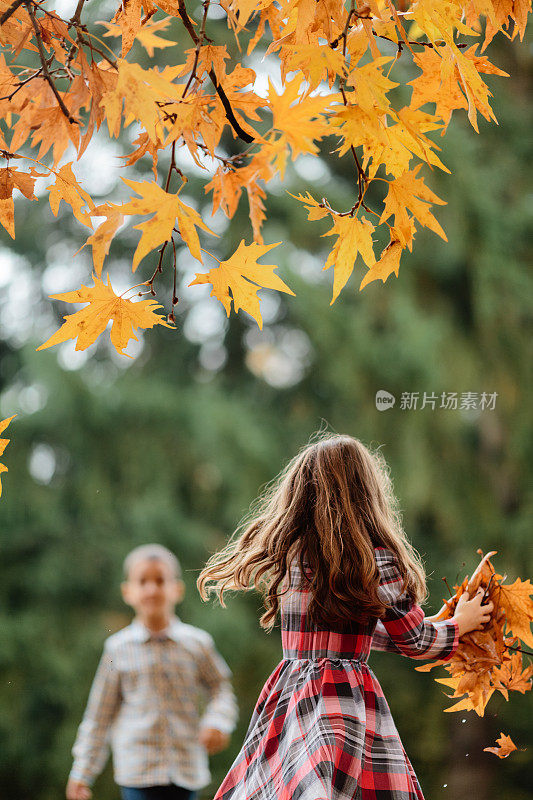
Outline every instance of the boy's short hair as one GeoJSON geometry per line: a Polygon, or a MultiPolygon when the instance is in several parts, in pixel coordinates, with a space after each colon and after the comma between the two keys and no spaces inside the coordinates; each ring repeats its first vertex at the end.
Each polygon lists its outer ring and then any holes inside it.
{"type": "Polygon", "coordinates": [[[180,564],[176,556],[167,548],[159,544],[145,544],[135,548],[126,556],[123,566],[125,578],[128,579],[131,570],[135,563],[141,560],[146,560],[159,561],[165,563],[170,569],[174,578],[178,580],[182,578],[182,573],[180,564]]]}

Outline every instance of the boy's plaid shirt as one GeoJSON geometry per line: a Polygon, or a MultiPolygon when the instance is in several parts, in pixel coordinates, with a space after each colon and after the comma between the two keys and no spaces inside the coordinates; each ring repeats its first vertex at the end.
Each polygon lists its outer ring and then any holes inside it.
{"type": "Polygon", "coordinates": [[[226,663],[216,650],[211,636],[206,632],[184,623],[175,616],[164,634],[152,635],[138,620],[108,638],[91,689],[87,706],[73,749],[74,763],[69,777],[91,784],[105,766],[111,745],[116,783],[122,786],[138,787],[173,783],[192,790],[201,788],[210,782],[207,754],[199,739],[200,728],[216,728],[229,734],[234,728],[237,716],[237,706],[230,682],[231,673],[226,663]],[[207,696],[207,704],[201,717],[198,709],[202,696],[207,696]]]}

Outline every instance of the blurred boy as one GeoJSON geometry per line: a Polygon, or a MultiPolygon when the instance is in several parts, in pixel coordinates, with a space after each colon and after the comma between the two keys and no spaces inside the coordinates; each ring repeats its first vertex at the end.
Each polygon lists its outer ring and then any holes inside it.
{"type": "Polygon", "coordinates": [[[182,622],[174,613],[174,606],[183,599],[185,589],[178,560],[170,551],[160,545],[152,544],[136,548],[126,558],[124,564],[125,580],[122,586],[123,598],[137,613],[131,624],[108,638],[91,689],[87,706],[73,749],[74,762],[66,788],[67,800],[89,800],[92,794],[90,786],[107,762],[110,738],[115,779],[121,790],[123,800],[194,800],[197,791],[210,782],[207,755],[222,751],[229,744],[229,735],[235,726],[237,709],[230,683],[231,672],[215,648],[211,636],[204,631],[182,622]],[[209,703],[200,719],[197,700],[203,691],[207,693],[209,703]]]}

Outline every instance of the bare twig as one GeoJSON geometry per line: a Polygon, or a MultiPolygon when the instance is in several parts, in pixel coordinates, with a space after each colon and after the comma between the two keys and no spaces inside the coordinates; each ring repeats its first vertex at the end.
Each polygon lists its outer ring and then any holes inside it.
{"type": "Polygon", "coordinates": [[[12,14],[17,10],[20,5],[22,5],[25,0],[14,0],[10,7],[0,16],[0,25],[3,25],[12,14]]]}
{"type": "MultiPolygon", "coordinates": [[[[213,69],[210,69],[208,74],[219,97],[225,109],[227,119],[239,137],[248,143],[254,141],[254,137],[243,130],[236,118],[226,95],[223,89],[218,82],[217,78],[213,69]]],[[[178,10],[184,25],[194,42],[198,44],[199,38],[194,29],[186,10],[184,0],[178,0],[178,10]]]]}
{"type": "Polygon", "coordinates": [[[195,49],[195,56],[191,74],[182,94],[183,99],[186,95],[190,85],[194,79],[198,80],[198,76],[196,74],[196,70],[198,63],[200,49],[206,36],[205,30],[207,19],[207,15],[210,3],[210,0],[204,0],[203,6],[204,10],[200,32],[195,49]]]}
{"type": "Polygon", "coordinates": [[[529,655],[533,656],[533,651],[530,651],[526,649],[517,646],[505,645],[504,645],[507,649],[523,653],[529,655]]]}
{"type": "Polygon", "coordinates": [[[42,74],[49,84],[57,100],[59,107],[70,123],[79,124],[77,120],[71,115],[59,93],[49,72],[47,59],[45,53],[40,29],[35,16],[35,11],[31,2],[25,0],[25,5],[31,19],[34,30],[40,58],[42,67],[42,74]]]}
{"type": "Polygon", "coordinates": [[[69,27],[72,25],[78,26],[81,22],[81,14],[84,4],[87,0],[79,0],[74,14],[70,20],[69,27]]]}

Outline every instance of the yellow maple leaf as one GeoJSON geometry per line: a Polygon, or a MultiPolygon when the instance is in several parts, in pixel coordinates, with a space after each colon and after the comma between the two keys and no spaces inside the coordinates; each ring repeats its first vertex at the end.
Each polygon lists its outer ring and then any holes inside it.
{"type": "Polygon", "coordinates": [[[123,42],[122,57],[126,54],[133,44],[136,38],[143,46],[150,57],[154,56],[155,48],[161,49],[176,46],[176,42],[161,38],[157,34],[168,27],[171,21],[169,16],[155,22],[149,21],[132,25],[131,31],[128,35],[124,35],[124,26],[114,22],[100,21],[96,23],[105,26],[107,30],[103,37],[115,37],[122,36],[123,42]]]}
{"type": "Polygon", "coordinates": [[[117,137],[120,133],[122,113],[124,113],[126,126],[135,119],[139,121],[152,141],[163,140],[164,136],[163,123],[163,115],[160,103],[166,99],[180,101],[185,86],[171,82],[181,67],[167,68],[161,72],[156,69],[144,69],[137,64],[128,62],[122,59],[117,59],[118,78],[115,85],[103,95],[100,105],[104,108],[110,136],[117,137]]]}
{"type": "Polygon", "coordinates": [[[412,238],[412,224],[408,213],[408,209],[423,226],[430,228],[447,242],[446,234],[431,212],[431,204],[447,204],[424,184],[424,179],[416,177],[422,165],[420,164],[412,170],[391,181],[385,201],[385,207],[380,219],[381,224],[393,214],[395,218],[395,229],[404,245],[409,245],[412,238]]]}
{"type": "Polygon", "coordinates": [[[346,84],[354,87],[354,91],[349,100],[368,113],[373,113],[377,110],[382,113],[388,112],[390,107],[386,94],[400,84],[393,82],[383,74],[382,69],[386,64],[393,60],[393,57],[380,57],[361,67],[357,67],[350,72],[346,84]]]}
{"type": "Polygon", "coordinates": [[[318,115],[324,112],[331,102],[331,96],[319,96],[311,97],[305,93],[298,95],[304,79],[300,75],[285,84],[283,93],[278,95],[269,78],[269,91],[268,95],[273,118],[273,128],[281,132],[283,140],[290,145],[293,160],[301,153],[317,154],[318,148],[314,141],[320,139],[325,135],[326,129],[325,120],[318,115]]]}
{"type": "Polygon", "coordinates": [[[94,275],[94,287],[83,286],[75,291],[50,296],[55,299],[71,303],[88,303],[89,305],[70,315],[64,317],[65,321],[59,330],[36,350],[41,350],[71,339],[77,339],[75,350],[84,350],[92,344],[106,328],[109,321],[113,321],[110,333],[111,342],[117,351],[122,354],[130,339],[138,340],[133,330],[137,328],[149,329],[157,324],[172,327],[164,318],[154,312],[160,307],[155,300],[151,299],[135,302],[116,295],[110,283],[106,284],[94,275]]]}
{"type": "Polygon", "coordinates": [[[308,220],[313,221],[324,218],[324,217],[328,216],[328,212],[323,203],[321,203],[311,196],[307,190],[306,195],[294,195],[289,192],[287,192],[290,196],[305,204],[308,212],[308,220]]]}
{"type": "Polygon", "coordinates": [[[398,278],[399,267],[399,263],[403,249],[399,241],[391,241],[382,252],[379,260],[371,267],[362,280],[359,289],[361,290],[369,283],[375,280],[381,279],[385,283],[390,274],[394,273],[398,278]]]}
{"type": "Polygon", "coordinates": [[[340,292],[345,285],[353,271],[357,254],[361,255],[367,267],[372,268],[375,263],[375,255],[373,250],[372,235],[375,229],[371,222],[364,217],[359,218],[348,216],[333,216],[333,228],[321,236],[338,236],[337,240],[325,263],[324,269],[328,269],[331,265],[335,265],[334,274],[333,293],[331,305],[335,302],[340,292]]]}
{"type": "Polygon", "coordinates": [[[96,275],[100,277],[105,257],[108,254],[111,242],[116,232],[122,223],[124,218],[121,212],[121,207],[111,204],[105,204],[94,209],[94,214],[100,216],[105,216],[106,218],[96,229],[77,252],[89,244],[92,248],[93,262],[96,275]]]}
{"type": "Polygon", "coordinates": [[[142,181],[138,182],[123,178],[121,179],[141,197],[132,197],[129,203],[123,204],[120,208],[120,214],[139,215],[153,214],[153,218],[133,227],[142,231],[142,235],[134,255],[133,264],[134,272],[141,259],[159,245],[171,239],[173,229],[177,222],[180,235],[189,248],[191,253],[197,260],[202,261],[199,238],[195,227],[199,227],[211,234],[218,237],[203,221],[197,211],[183,203],[177,194],[171,194],[167,192],[154,182],[142,181]]]}
{"type": "Polygon", "coordinates": [[[191,72],[196,62],[195,74],[199,78],[213,69],[216,77],[219,82],[223,81],[226,75],[226,68],[225,61],[231,57],[225,45],[213,45],[210,44],[201,46],[198,50],[195,47],[185,51],[187,59],[178,77],[191,72]]]}
{"type": "MultiPolygon", "coordinates": [[[[7,418],[0,422],[0,435],[6,429],[12,420],[16,415],[12,415],[11,417],[7,418]]],[[[0,456],[2,456],[7,445],[11,441],[8,439],[0,438],[0,456]]],[[[8,468],[2,463],[0,463],[0,475],[8,471],[8,468]]],[[[1,476],[0,479],[0,498],[2,494],[2,487],[1,476]]]]}
{"type": "Polygon", "coordinates": [[[218,267],[213,268],[207,273],[196,273],[196,277],[188,286],[210,283],[213,287],[210,295],[216,297],[223,305],[229,317],[232,300],[236,312],[242,309],[252,316],[262,329],[262,319],[259,300],[257,293],[260,288],[268,288],[294,295],[291,289],[274,272],[276,265],[266,265],[258,264],[257,260],[274,247],[278,246],[279,242],[268,245],[260,245],[254,242],[248,247],[242,239],[239,246],[233,255],[229,259],[220,262],[218,267]]]}
{"type": "Polygon", "coordinates": [[[50,206],[53,214],[57,217],[59,206],[62,199],[71,206],[74,215],[80,222],[88,227],[92,228],[92,223],[90,214],[82,210],[86,205],[92,212],[94,209],[94,204],[90,196],[77,182],[71,166],[73,162],[67,162],[56,174],[56,179],[54,184],[50,185],[47,189],[50,193],[49,198],[50,206]]]}
{"type": "Polygon", "coordinates": [[[157,35],[161,31],[166,29],[172,21],[170,17],[166,17],[155,22],[147,22],[142,24],[135,37],[142,45],[146,50],[150,58],[154,56],[155,49],[164,49],[170,47],[176,46],[177,42],[164,39],[157,35]]]}
{"type": "Polygon", "coordinates": [[[519,577],[512,584],[506,585],[502,584],[499,588],[499,604],[505,610],[507,629],[529,646],[533,648],[533,636],[531,632],[531,625],[533,618],[533,601],[530,597],[533,593],[533,586],[529,580],[523,581],[519,577]]]}
{"type": "Polygon", "coordinates": [[[308,82],[311,90],[317,87],[323,79],[327,78],[331,89],[337,75],[342,75],[345,62],[345,58],[341,50],[335,51],[328,45],[301,44],[281,49],[280,58],[284,58],[282,68],[282,79],[285,80],[285,73],[291,71],[300,69],[308,82]]]}

